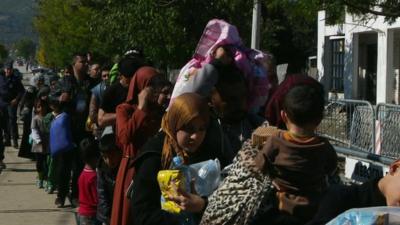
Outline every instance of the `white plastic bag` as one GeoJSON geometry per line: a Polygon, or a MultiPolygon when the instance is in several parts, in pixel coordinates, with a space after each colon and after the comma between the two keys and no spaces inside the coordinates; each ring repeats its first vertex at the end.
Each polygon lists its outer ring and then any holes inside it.
{"type": "Polygon", "coordinates": [[[358,224],[367,225],[389,225],[400,224],[400,207],[372,207],[370,208],[357,208],[348,210],[329,222],[327,225],[360,225],[358,224]]]}
{"type": "Polygon", "coordinates": [[[194,164],[193,164],[189,166],[192,172],[192,177],[194,177],[195,181],[195,188],[197,193],[201,196],[208,196],[212,194],[214,190],[218,187],[221,179],[220,178],[221,172],[220,163],[218,159],[214,159],[216,160],[209,160],[194,164]]]}

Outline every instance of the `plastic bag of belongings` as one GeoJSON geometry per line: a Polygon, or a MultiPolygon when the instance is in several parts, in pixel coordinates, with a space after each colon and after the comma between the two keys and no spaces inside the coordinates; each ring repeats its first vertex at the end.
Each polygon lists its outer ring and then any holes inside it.
{"type": "Polygon", "coordinates": [[[348,210],[329,222],[327,225],[356,225],[360,224],[365,225],[389,225],[400,224],[400,209],[397,207],[373,207],[369,208],[357,208],[348,210]]]}

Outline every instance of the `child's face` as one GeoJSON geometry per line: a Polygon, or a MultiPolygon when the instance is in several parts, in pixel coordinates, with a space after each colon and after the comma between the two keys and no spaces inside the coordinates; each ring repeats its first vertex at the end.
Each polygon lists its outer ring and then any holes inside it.
{"type": "Polygon", "coordinates": [[[55,90],[57,83],[57,81],[51,81],[50,85],[50,89],[53,90],[55,90]]]}
{"type": "Polygon", "coordinates": [[[176,137],[178,145],[178,146],[187,152],[192,152],[190,153],[196,152],[202,143],[205,137],[206,133],[207,125],[205,121],[200,117],[196,117],[185,126],[176,132],[176,137]]]}
{"type": "Polygon", "coordinates": [[[116,149],[114,149],[110,151],[105,153],[102,153],[102,157],[105,163],[109,168],[113,169],[119,166],[122,156],[121,151],[116,149]]]}
{"type": "Polygon", "coordinates": [[[58,106],[51,104],[49,106],[52,111],[56,113],[60,112],[60,108],[58,106]]]}
{"type": "Polygon", "coordinates": [[[39,114],[41,114],[43,110],[42,111],[42,106],[39,104],[37,104],[35,108],[36,108],[36,112],[39,114]]]}
{"type": "Polygon", "coordinates": [[[35,109],[35,110],[37,114],[41,114],[42,115],[47,113],[45,108],[40,104],[36,104],[35,109]]]}

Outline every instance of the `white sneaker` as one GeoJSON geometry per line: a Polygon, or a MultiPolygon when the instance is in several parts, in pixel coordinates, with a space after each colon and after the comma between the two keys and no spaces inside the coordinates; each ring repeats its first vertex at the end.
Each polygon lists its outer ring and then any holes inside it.
{"type": "Polygon", "coordinates": [[[0,161],[0,170],[6,169],[6,164],[2,161],[0,161]]]}

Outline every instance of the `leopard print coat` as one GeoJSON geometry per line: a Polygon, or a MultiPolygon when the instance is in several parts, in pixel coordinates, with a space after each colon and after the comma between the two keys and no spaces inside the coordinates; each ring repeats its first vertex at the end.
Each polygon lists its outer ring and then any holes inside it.
{"type": "Polygon", "coordinates": [[[267,176],[256,169],[254,162],[254,159],[259,151],[258,147],[253,147],[250,140],[248,140],[244,143],[242,148],[234,159],[230,170],[227,177],[223,181],[217,190],[210,196],[208,205],[203,215],[200,225],[246,225],[251,223],[260,210],[264,196],[269,195],[273,188],[271,179],[267,176]]]}

